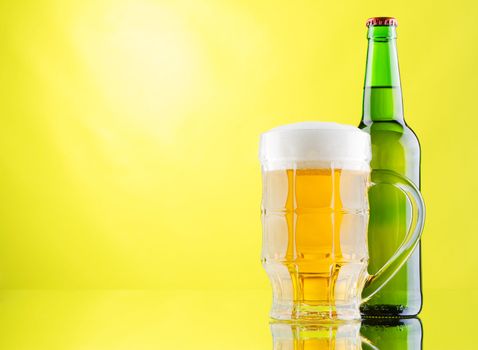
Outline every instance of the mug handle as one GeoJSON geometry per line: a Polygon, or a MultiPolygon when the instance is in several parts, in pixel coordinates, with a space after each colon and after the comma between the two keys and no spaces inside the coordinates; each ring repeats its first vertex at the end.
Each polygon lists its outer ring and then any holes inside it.
{"type": "Polygon", "coordinates": [[[362,294],[362,303],[367,301],[385,285],[398,271],[408,259],[413,252],[419,241],[423,230],[425,215],[425,207],[423,199],[418,189],[410,180],[403,176],[390,170],[377,169],[372,171],[371,176],[371,182],[372,186],[383,184],[389,184],[398,188],[407,196],[412,208],[412,221],[407,233],[403,241],[399,247],[389,260],[373,275],[367,275],[364,288],[362,294]]]}
{"type": "Polygon", "coordinates": [[[370,349],[375,350],[381,350],[375,346],[371,341],[366,338],[362,336],[359,338],[361,338],[362,350],[366,350],[370,349]]]}

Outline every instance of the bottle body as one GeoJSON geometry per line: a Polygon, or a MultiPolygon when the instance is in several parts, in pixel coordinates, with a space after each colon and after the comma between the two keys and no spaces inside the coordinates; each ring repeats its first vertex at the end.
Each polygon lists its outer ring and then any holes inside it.
{"type": "MultiPolygon", "coordinates": [[[[406,198],[397,190],[391,186],[382,185],[371,189],[369,196],[370,214],[368,238],[369,259],[369,273],[375,273],[389,258],[396,250],[405,237],[411,216],[406,198]]],[[[420,186],[420,147],[417,137],[409,127],[395,122],[375,122],[368,125],[359,126],[371,135],[372,145],[372,158],[371,165],[372,169],[385,169],[392,170],[411,179],[416,185],[420,186]]],[[[387,284],[380,291],[360,308],[363,315],[391,317],[416,316],[421,310],[422,305],[420,244],[407,262],[387,284]]]]}
{"type": "MultiPolygon", "coordinates": [[[[417,137],[405,122],[403,115],[403,105],[396,42],[395,19],[392,25],[370,25],[368,29],[368,48],[363,100],[363,109],[362,120],[359,127],[370,134],[372,145],[372,155],[371,168],[391,170],[408,177],[420,188],[420,145],[417,137]]],[[[411,220],[411,212],[406,198],[393,187],[384,185],[373,188],[369,193],[370,215],[368,237],[369,259],[369,273],[375,273],[389,258],[396,250],[404,238],[411,220]]],[[[391,280],[375,295],[360,308],[364,316],[400,317],[415,316],[422,310],[420,244],[407,262],[391,280]]],[[[384,23],[379,21],[373,23],[384,23]]]]}

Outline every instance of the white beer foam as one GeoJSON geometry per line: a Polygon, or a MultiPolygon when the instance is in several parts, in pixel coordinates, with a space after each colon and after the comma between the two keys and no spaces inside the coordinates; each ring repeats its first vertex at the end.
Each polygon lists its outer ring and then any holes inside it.
{"type": "Polygon", "coordinates": [[[354,170],[369,170],[369,164],[371,157],[371,146],[370,135],[353,126],[329,122],[303,122],[277,127],[266,132],[261,135],[260,143],[259,158],[265,170],[308,168],[334,168],[354,170]]]}

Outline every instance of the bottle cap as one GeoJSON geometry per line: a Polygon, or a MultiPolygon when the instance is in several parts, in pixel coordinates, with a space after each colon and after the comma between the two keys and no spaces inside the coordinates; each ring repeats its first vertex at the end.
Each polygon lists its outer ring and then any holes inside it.
{"type": "Polygon", "coordinates": [[[398,23],[395,17],[372,17],[367,20],[366,25],[367,27],[372,26],[398,26],[398,23]]]}

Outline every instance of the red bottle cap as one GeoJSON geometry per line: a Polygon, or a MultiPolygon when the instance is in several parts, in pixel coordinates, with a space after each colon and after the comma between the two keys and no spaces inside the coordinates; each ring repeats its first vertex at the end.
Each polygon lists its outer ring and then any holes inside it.
{"type": "Polygon", "coordinates": [[[366,25],[368,27],[372,25],[373,26],[398,26],[398,24],[397,20],[393,17],[372,17],[367,20],[366,25]]]}

